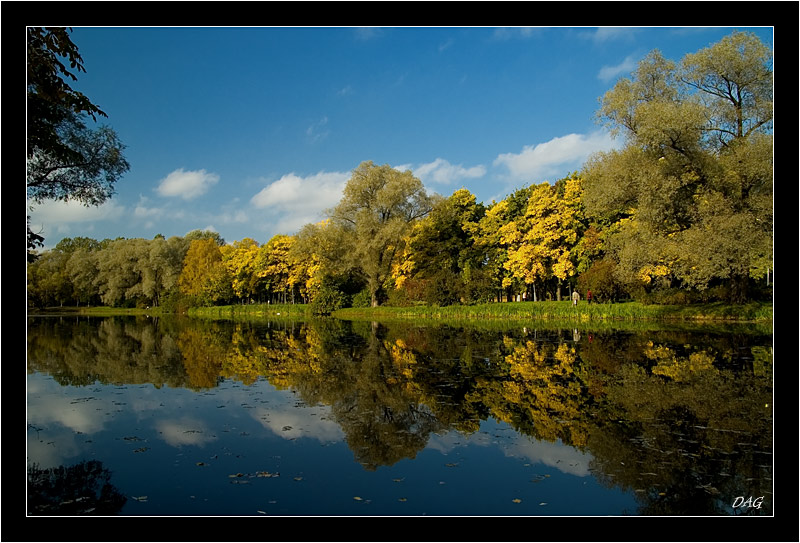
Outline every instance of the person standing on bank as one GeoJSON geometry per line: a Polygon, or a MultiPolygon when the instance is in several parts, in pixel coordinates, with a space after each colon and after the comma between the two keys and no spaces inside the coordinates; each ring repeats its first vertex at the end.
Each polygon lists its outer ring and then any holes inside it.
{"type": "Polygon", "coordinates": [[[590,288],[587,292],[587,303],[590,304],[592,300],[592,294],[590,288]]]}
{"type": "Polygon", "coordinates": [[[580,297],[580,296],[577,290],[573,291],[572,296],[573,306],[576,306],[578,301],[579,301],[580,297]]]}

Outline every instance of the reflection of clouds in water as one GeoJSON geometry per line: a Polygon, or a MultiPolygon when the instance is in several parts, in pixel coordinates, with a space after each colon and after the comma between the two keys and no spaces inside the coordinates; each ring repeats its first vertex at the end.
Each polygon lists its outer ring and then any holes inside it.
{"type": "Polygon", "coordinates": [[[589,475],[589,464],[593,457],[559,441],[552,443],[518,436],[511,440],[504,438],[498,440],[491,431],[480,431],[468,436],[453,431],[443,434],[431,435],[426,447],[446,455],[459,446],[484,446],[500,448],[506,456],[524,458],[533,463],[539,463],[555,468],[564,473],[581,477],[589,475]]]}
{"type": "Polygon", "coordinates": [[[505,449],[505,453],[510,456],[523,457],[528,458],[531,462],[540,463],[555,468],[564,473],[581,477],[590,475],[588,467],[590,462],[593,458],[591,455],[583,453],[572,447],[564,444],[559,441],[554,443],[532,440],[524,440],[521,438],[505,449]]]}
{"type": "Polygon", "coordinates": [[[482,432],[471,436],[465,436],[456,431],[450,431],[443,434],[430,434],[426,447],[437,451],[443,454],[447,454],[455,448],[462,445],[471,444],[485,445],[487,443],[481,443],[481,437],[485,437],[487,441],[489,436],[484,436],[482,432]]]}
{"type": "Polygon", "coordinates": [[[197,446],[202,446],[218,439],[215,435],[210,432],[204,422],[200,420],[186,417],[180,419],[162,420],[158,421],[155,425],[156,429],[167,444],[177,447],[188,445],[197,446]]]}
{"type": "Polygon", "coordinates": [[[58,466],[79,455],[90,446],[85,443],[91,440],[91,434],[102,431],[107,421],[110,402],[94,396],[91,388],[83,387],[63,387],[48,376],[38,375],[29,375],[27,379],[27,419],[28,423],[26,452],[29,463],[36,463],[42,469],[58,466]]]}
{"type": "Polygon", "coordinates": [[[253,410],[252,416],[260,422],[263,426],[282,438],[293,439],[303,437],[315,439],[323,443],[340,441],[343,437],[343,433],[339,425],[330,420],[322,420],[329,414],[330,410],[319,406],[311,408],[298,409],[288,407],[284,410],[268,409],[260,408],[253,410]]]}
{"type": "Polygon", "coordinates": [[[29,427],[27,435],[27,456],[29,464],[37,464],[39,468],[46,469],[68,463],[68,459],[76,457],[89,447],[85,444],[86,436],[76,434],[65,428],[60,428],[55,431],[41,431],[37,432],[29,427]]]}
{"type": "Polygon", "coordinates": [[[91,389],[83,388],[78,388],[68,391],[52,381],[33,379],[29,375],[28,384],[27,407],[28,421],[35,426],[44,427],[60,424],[76,432],[89,433],[94,433],[103,430],[105,413],[110,409],[110,401],[94,397],[91,389]]]}

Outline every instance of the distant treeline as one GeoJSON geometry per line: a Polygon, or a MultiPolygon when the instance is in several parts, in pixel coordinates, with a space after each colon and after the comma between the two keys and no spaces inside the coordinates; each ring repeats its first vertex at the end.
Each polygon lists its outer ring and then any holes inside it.
{"type": "Polygon", "coordinates": [[[773,94],[771,50],[751,33],[735,32],[718,43],[673,63],[655,50],[643,59],[630,77],[621,79],[602,99],[597,118],[625,139],[623,148],[594,155],[577,171],[553,183],[541,182],[522,187],[498,202],[480,203],[468,189],[458,189],[448,197],[428,193],[413,173],[366,161],[353,170],[340,202],[321,223],[305,225],[296,235],[276,235],[262,245],[250,238],[226,244],[216,233],[193,231],[183,237],[94,241],[88,238],[66,239],[28,265],[28,305],[96,304],[172,308],[258,302],[307,303],[320,315],[343,307],[476,304],[493,301],[566,299],[576,289],[584,300],[590,289],[596,302],[623,300],[668,304],[721,301],[738,304],[771,297],[773,249],[773,94]]]}

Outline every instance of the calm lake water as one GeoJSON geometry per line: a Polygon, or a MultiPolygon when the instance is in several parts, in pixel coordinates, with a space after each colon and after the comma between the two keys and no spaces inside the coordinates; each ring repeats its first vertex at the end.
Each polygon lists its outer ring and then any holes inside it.
{"type": "Polygon", "coordinates": [[[29,317],[27,353],[27,403],[28,515],[192,516],[197,515],[279,516],[692,516],[773,514],[772,332],[752,327],[673,329],[650,327],[622,329],[556,327],[547,323],[446,325],[441,324],[352,322],[337,320],[250,322],[138,317],[29,317]]]}

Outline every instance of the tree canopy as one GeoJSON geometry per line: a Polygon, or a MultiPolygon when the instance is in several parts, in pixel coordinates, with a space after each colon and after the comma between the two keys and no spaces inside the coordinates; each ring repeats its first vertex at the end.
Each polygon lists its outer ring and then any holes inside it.
{"type": "Polygon", "coordinates": [[[408,170],[401,172],[388,165],[377,166],[371,160],[361,163],[353,172],[344,189],[342,201],[329,212],[330,224],[326,231],[336,237],[340,246],[347,248],[334,259],[328,259],[340,270],[353,270],[363,277],[368,286],[373,307],[379,304],[386,281],[390,278],[394,259],[401,251],[403,240],[414,222],[431,212],[435,198],[427,194],[421,181],[408,170]]]}
{"type": "MultiPolygon", "coordinates": [[[[76,81],[78,72],[85,72],[82,58],[69,36],[69,28],[27,27],[27,196],[29,204],[38,204],[45,200],[75,200],[87,205],[100,205],[113,194],[116,181],[130,168],[123,154],[124,146],[113,129],[103,125],[93,130],[87,126],[88,118],[95,122],[98,116],[107,117],[106,113],[93,103],[82,93],[71,88],[67,80],[76,81]]],[[[32,232],[28,224],[27,240],[30,260],[32,249],[41,246],[44,238],[39,234],[32,232]]]]}
{"type": "Polygon", "coordinates": [[[651,52],[640,64],[630,79],[621,79],[603,98],[598,115],[610,128],[625,135],[625,148],[592,157],[584,167],[586,211],[609,221],[608,248],[617,265],[618,275],[630,283],[638,282],[648,289],[656,282],[664,286],[684,286],[702,290],[726,280],[731,285],[730,299],[739,302],[746,300],[748,277],[764,277],[772,261],[773,200],[772,146],[772,58],[770,50],[752,34],[735,32],[720,42],[684,58],[679,64],[664,59],[658,51],[651,52]]]}

